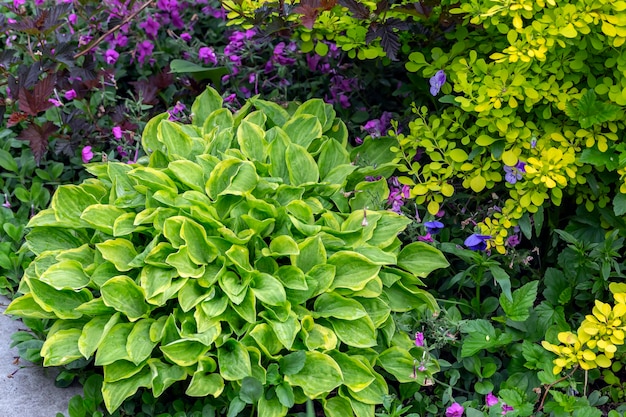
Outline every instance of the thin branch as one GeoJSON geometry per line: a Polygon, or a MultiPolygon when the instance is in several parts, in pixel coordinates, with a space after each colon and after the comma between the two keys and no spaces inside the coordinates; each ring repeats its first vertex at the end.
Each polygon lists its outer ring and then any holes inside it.
{"type": "Polygon", "coordinates": [[[123,21],[106,32],[101,36],[90,44],[83,50],[75,55],[74,54],[74,59],[77,59],[82,56],[85,55],[103,41],[111,34],[117,31],[123,26],[133,19],[140,13],[152,4],[155,0],[150,0],[139,8],[138,10],[125,17],[123,21]]]}
{"type": "Polygon", "coordinates": [[[578,365],[576,365],[570,373],[556,381],[552,383],[545,386],[545,390],[538,408],[537,411],[541,411],[542,410],[549,391],[552,387],[563,381],[572,377],[574,373],[578,370],[578,365]]]}

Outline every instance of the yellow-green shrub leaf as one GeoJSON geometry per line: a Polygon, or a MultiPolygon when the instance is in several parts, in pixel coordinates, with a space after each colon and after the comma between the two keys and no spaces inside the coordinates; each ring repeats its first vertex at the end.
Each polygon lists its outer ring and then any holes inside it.
{"type": "Polygon", "coordinates": [[[285,375],[285,380],[291,384],[300,387],[308,398],[314,399],[327,392],[329,392],[338,387],[343,381],[343,377],[340,366],[329,356],[323,353],[315,351],[305,351],[305,363],[301,370],[296,373],[285,375]]]}
{"type": "Polygon", "coordinates": [[[137,252],[133,244],[128,240],[121,238],[118,238],[95,244],[97,249],[101,254],[104,259],[114,264],[117,269],[122,272],[131,270],[132,266],[129,265],[133,259],[137,256],[137,252]]]}
{"type": "Polygon", "coordinates": [[[419,277],[425,277],[431,272],[437,269],[449,267],[449,264],[442,252],[432,246],[422,242],[413,242],[403,248],[398,255],[397,265],[406,270],[419,277]]]}
{"type": "Polygon", "coordinates": [[[101,288],[101,294],[105,304],[125,314],[130,321],[135,321],[144,316],[148,313],[149,307],[145,300],[145,294],[143,289],[139,286],[130,278],[126,276],[117,276],[107,281],[101,288]]]}
{"type": "Polygon", "coordinates": [[[78,346],[78,341],[81,334],[81,329],[63,329],[56,332],[51,336],[46,339],[41,349],[41,355],[44,359],[44,366],[59,366],[67,364],[77,359],[83,358],[78,346]]]}

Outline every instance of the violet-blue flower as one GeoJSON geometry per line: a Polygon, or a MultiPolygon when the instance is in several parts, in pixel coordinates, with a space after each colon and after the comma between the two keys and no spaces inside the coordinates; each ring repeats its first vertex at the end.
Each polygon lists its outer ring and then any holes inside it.
{"type": "Polygon", "coordinates": [[[442,86],[445,84],[446,80],[446,75],[444,71],[443,70],[439,70],[434,76],[430,78],[429,83],[430,81],[430,93],[434,96],[438,95],[439,92],[442,86]]]}
{"type": "Polygon", "coordinates": [[[485,250],[487,247],[487,241],[493,237],[489,235],[471,234],[464,242],[465,246],[469,248],[468,249],[477,251],[480,250],[485,250]]]}
{"type": "Polygon", "coordinates": [[[438,221],[428,221],[424,223],[425,228],[428,233],[436,234],[440,232],[440,230],[444,228],[444,224],[438,221]]]}
{"type": "Polygon", "coordinates": [[[526,163],[519,160],[516,165],[512,167],[508,166],[504,166],[505,175],[505,179],[509,184],[514,184],[523,178],[522,174],[525,173],[525,167],[526,163]]]}

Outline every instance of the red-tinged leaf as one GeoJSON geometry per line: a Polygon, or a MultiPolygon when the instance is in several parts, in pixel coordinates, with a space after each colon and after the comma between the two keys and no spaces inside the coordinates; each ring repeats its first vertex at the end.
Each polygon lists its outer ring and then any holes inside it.
{"type": "Polygon", "coordinates": [[[337,0],[321,0],[321,8],[324,10],[329,10],[331,9],[338,4],[337,0]]]}
{"type": "Polygon", "coordinates": [[[312,29],[319,13],[321,8],[321,4],[320,0],[302,0],[298,6],[292,11],[297,14],[302,14],[301,21],[302,25],[308,29],[312,29]]]}
{"type": "Polygon", "coordinates": [[[19,110],[31,116],[35,116],[51,107],[53,105],[48,101],[52,93],[53,93],[56,81],[56,76],[50,75],[39,82],[38,81],[32,91],[29,91],[25,88],[20,88],[19,95],[19,110]]]}
{"type": "Polygon", "coordinates": [[[15,112],[10,115],[8,120],[7,123],[7,127],[12,127],[27,119],[29,117],[27,114],[20,112],[15,112]]]}
{"type": "Polygon", "coordinates": [[[41,126],[34,124],[30,125],[18,135],[18,138],[22,140],[28,141],[34,156],[37,164],[38,164],[47,151],[51,135],[57,131],[57,127],[50,122],[46,122],[41,126]]]}
{"type": "Polygon", "coordinates": [[[347,8],[352,13],[354,17],[358,19],[365,20],[370,17],[370,9],[365,5],[355,0],[339,0],[339,4],[347,8]]]}

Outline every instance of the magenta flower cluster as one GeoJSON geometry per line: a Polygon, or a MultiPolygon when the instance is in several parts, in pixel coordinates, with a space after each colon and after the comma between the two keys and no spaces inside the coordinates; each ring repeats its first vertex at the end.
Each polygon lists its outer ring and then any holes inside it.
{"type": "Polygon", "coordinates": [[[406,200],[410,198],[410,187],[407,185],[401,185],[398,181],[397,177],[392,177],[389,181],[389,186],[390,192],[387,200],[387,204],[391,206],[390,209],[398,214],[402,214],[402,207],[406,200]]]}

